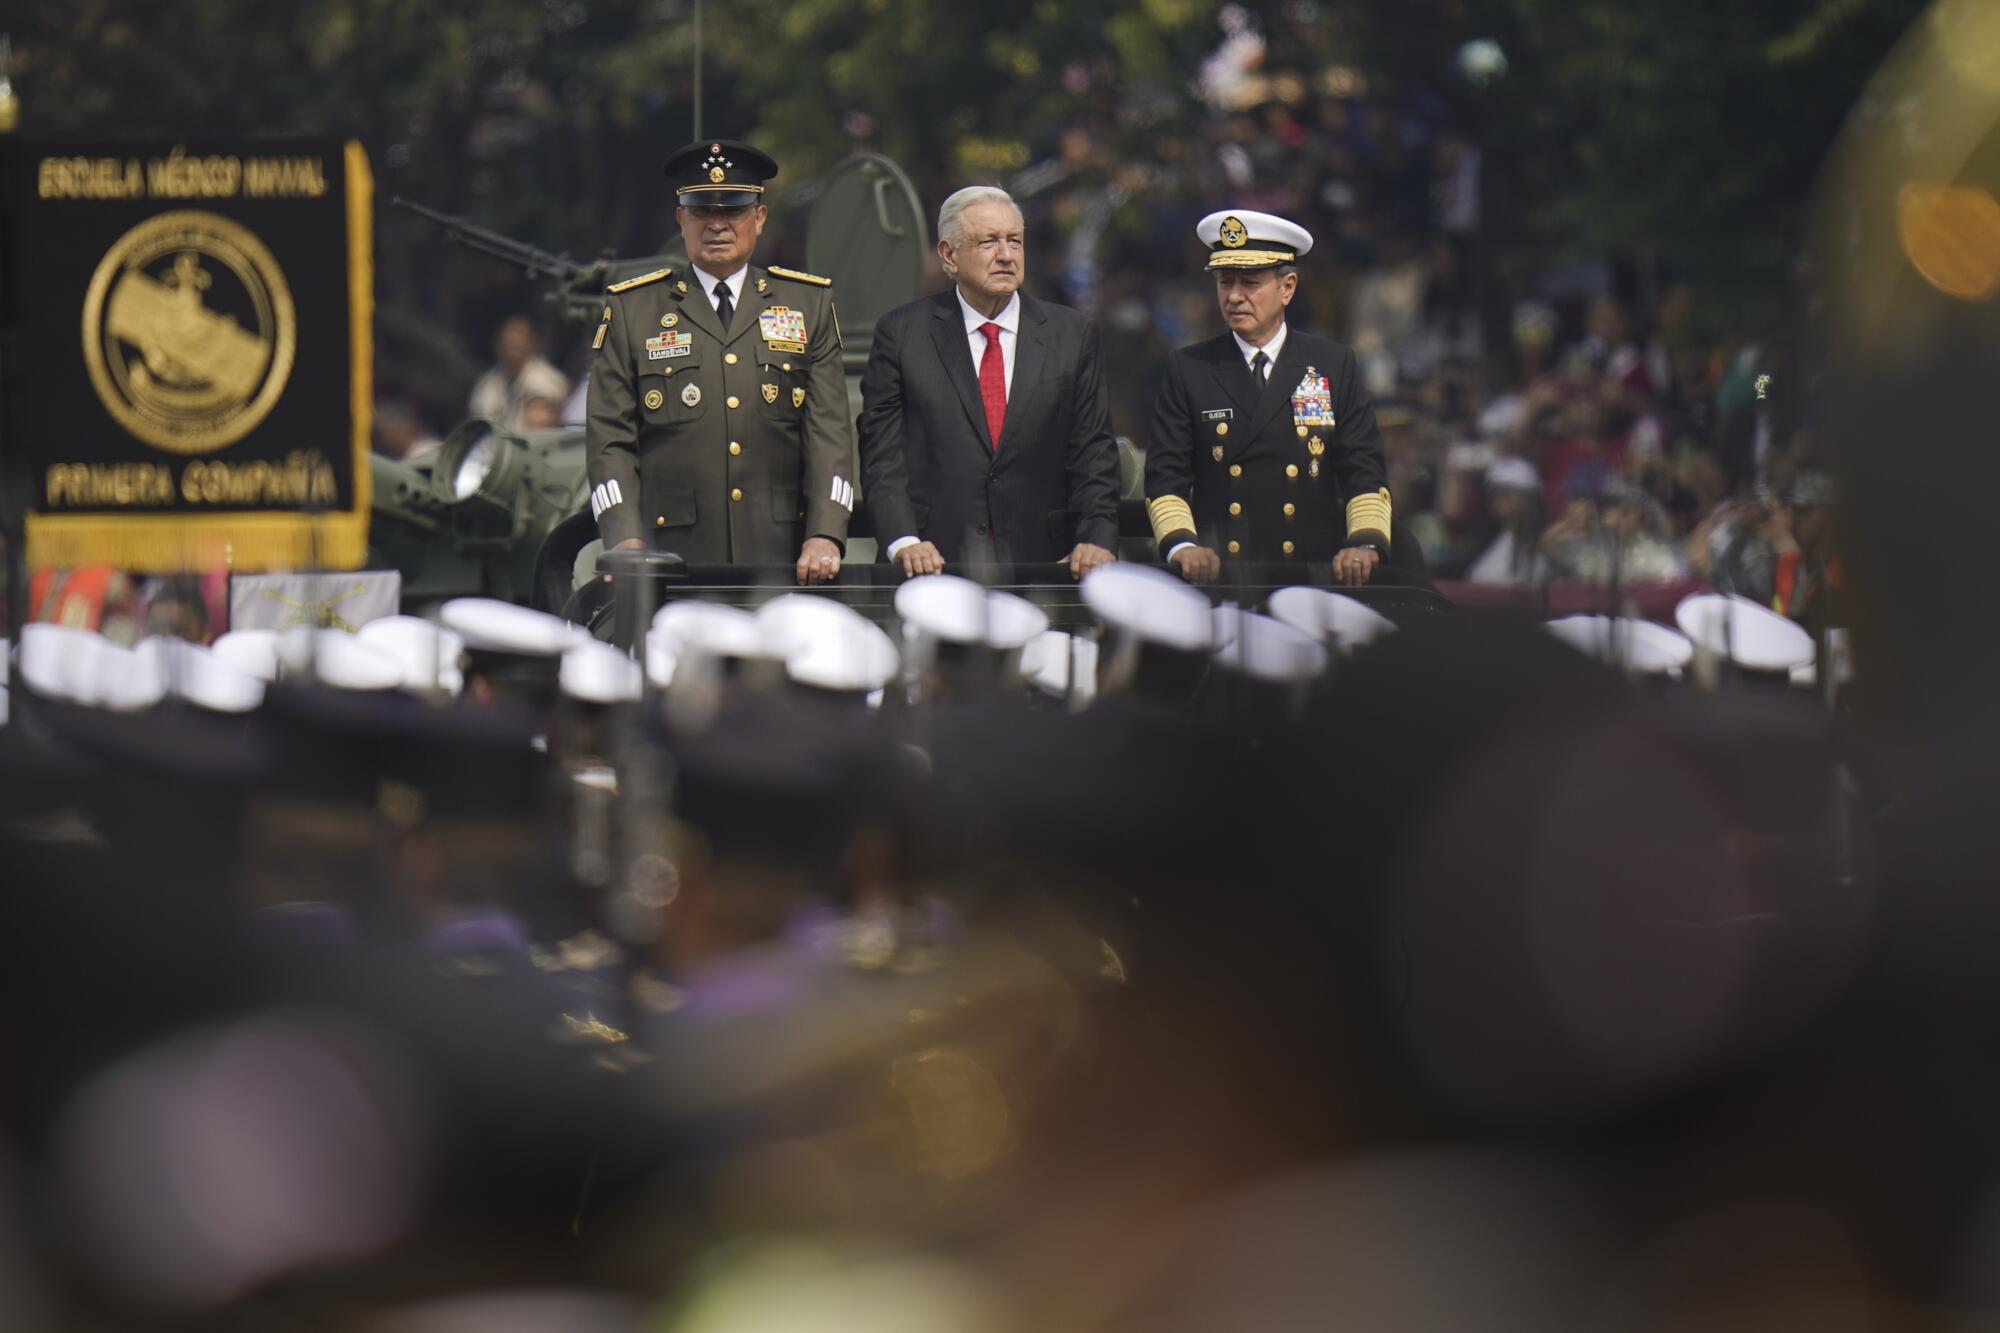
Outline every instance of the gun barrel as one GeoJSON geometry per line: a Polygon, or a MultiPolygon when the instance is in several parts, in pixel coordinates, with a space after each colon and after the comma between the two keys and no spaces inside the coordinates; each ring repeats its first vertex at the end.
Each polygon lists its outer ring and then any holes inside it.
{"type": "Polygon", "coordinates": [[[460,216],[445,213],[399,196],[391,199],[392,206],[415,214],[443,228],[447,243],[455,243],[519,266],[531,277],[549,276],[568,283],[587,269],[565,255],[554,254],[472,223],[460,216]]]}

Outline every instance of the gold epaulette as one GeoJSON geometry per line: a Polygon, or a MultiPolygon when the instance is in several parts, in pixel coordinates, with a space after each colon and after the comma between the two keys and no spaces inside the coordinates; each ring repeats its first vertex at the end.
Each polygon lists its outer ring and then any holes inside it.
{"type": "Polygon", "coordinates": [[[610,285],[607,290],[613,293],[621,292],[672,276],[674,270],[670,267],[666,267],[610,285]]]}
{"type": "Polygon", "coordinates": [[[815,275],[774,266],[767,269],[772,276],[784,278],[824,287],[833,285],[831,279],[815,275]]]}
{"type": "Polygon", "coordinates": [[[1147,501],[1147,511],[1156,541],[1165,539],[1169,534],[1179,531],[1195,532],[1196,525],[1189,502],[1179,497],[1170,495],[1147,501]]]}
{"type": "Polygon", "coordinates": [[[1361,531],[1378,531],[1385,539],[1389,536],[1392,513],[1390,494],[1385,487],[1375,492],[1357,496],[1350,500],[1346,508],[1347,533],[1350,537],[1361,531]]]}

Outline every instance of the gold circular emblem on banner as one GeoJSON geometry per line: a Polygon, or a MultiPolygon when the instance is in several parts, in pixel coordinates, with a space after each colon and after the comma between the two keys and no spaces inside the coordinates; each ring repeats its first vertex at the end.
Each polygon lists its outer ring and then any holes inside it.
{"type": "Polygon", "coordinates": [[[1219,229],[1219,239],[1225,247],[1233,249],[1243,247],[1249,240],[1247,228],[1239,219],[1232,215],[1223,219],[1219,229]]]}
{"type": "Polygon", "coordinates": [[[297,313],[280,265],[259,239],[239,223],[211,212],[184,210],[157,215],[126,232],[107,252],[92,276],[84,299],[81,340],[90,381],[110,415],[134,437],[169,452],[198,455],[226,447],[252,431],[278,402],[293,370],[297,338],[297,313]]]}

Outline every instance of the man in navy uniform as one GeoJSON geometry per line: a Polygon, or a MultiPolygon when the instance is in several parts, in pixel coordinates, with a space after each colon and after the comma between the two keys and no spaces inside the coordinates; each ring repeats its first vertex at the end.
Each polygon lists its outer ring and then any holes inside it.
{"type": "Polygon", "coordinates": [[[1148,513],[1162,556],[1192,583],[1213,583],[1226,556],[1249,561],[1329,563],[1334,580],[1351,587],[1366,583],[1389,552],[1391,512],[1381,440],[1353,350],[1335,341],[1288,327],[1285,313],[1298,289],[1297,260],[1312,248],[1308,231],[1272,214],[1238,210],[1212,213],[1197,225],[1228,332],[1174,353],[1155,407],[1146,466],[1148,513]]]}
{"type": "Polygon", "coordinates": [[[665,167],[679,194],[676,215],[692,263],[686,271],[667,267],[611,286],[593,344],[585,438],[592,511],[607,548],[655,547],[680,554],[691,564],[795,564],[799,582],[824,583],[838,573],[856,494],[851,471],[853,428],[848,414],[839,329],[828,279],[749,262],[768,216],[762,193],[778,167],[765,153],[735,140],[712,140],[689,145],[670,157],[665,167]]]}

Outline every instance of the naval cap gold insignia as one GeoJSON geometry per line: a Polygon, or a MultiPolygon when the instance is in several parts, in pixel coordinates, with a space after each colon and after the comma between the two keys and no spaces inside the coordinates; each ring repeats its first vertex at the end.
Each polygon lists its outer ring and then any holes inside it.
{"type": "Polygon", "coordinates": [[[1219,229],[1219,239],[1224,246],[1230,248],[1240,248],[1248,243],[1249,237],[1247,229],[1240,219],[1232,215],[1223,219],[1219,229]]]}
{"type": "Polygon", "coordinates": [[[297,312],[281,266],[256,235],[237,221],[204,211],[180,210],[157,215],[128,230],[109,249],[93,274],[83,301],[82,338],[87,375],[105,408],[133,437],[179,455],[208,453],[238,441],[263,421],[282,395],[294,365],[297,342],[297,312]]]}

